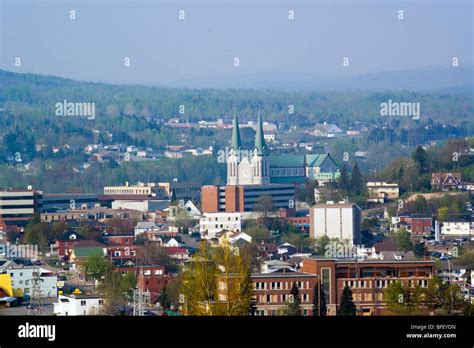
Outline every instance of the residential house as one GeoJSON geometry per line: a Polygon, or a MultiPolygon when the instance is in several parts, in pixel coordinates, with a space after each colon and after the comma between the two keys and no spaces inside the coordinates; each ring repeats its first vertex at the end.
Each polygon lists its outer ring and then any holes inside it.
{"type": "Polygon", "coordinates": [[[337,125],[333,124],[327,124],[325,121],[322,125],[318,125],[314,131],[313,134],[316,136],[326,137],[330,138],[333,137],[337,137],[343,135],[344,133],[337,125]]]}
{"type": "Polygon", "coordinates": [[[438,190],[445,191],[456,190],[462,184],[462,180],[461,173],[457,172],[438,172],[432,173],[431,184],[432,190],[438,190]]]}

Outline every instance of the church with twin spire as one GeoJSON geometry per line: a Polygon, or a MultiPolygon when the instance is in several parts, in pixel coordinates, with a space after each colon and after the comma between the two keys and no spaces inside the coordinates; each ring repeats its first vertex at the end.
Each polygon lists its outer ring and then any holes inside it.
{"type": "Polygon", "coordinates": [[[268,158],[268,150],[265,142],[260,111],[258,117],[254,147],[250,151],[242,149],[239,126],[237,116],[234,115],[231,145],[227,162],[227,185],[231,186],[240,185],[266,185],[270,183],[270,166],[268,158]]]}

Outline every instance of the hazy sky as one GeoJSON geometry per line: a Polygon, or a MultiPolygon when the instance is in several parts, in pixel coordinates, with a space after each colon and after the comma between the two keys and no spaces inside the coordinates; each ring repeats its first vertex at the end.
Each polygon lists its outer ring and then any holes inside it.
{"type": "Polygon", "coordinates": [[[444,0],[440,1],[318,1],[222,0],[218,1],[104,0],[29,1],[19,0],[1,0],[0,67],[5,70],[55,75],[84,80],[95,80],[127,83],[132,82],[154,83],[225,74],[243,74],[261,72],[315,72],[348,74],[451,66],[452,57],[459,57],[460,64],[473,65],[473,1],[444,0]],[[349,57],[349,68],[342,68],[343,57],[349,57]],[[130,57],[131,67],[124,67],[124,57],[130,57]],[[240,68],[234,67],[233,57],[240,58],[240,68]],[[288,10],[295,10],[295,18],[289,21],[288,10]],[[179,10],[185,10],[185,20],[178,19],[179,10]],[[404,10],[404,20],[398,20],[398,10],[404,10]],[[16,56],[21,58],[21,68],[14,65],[16,56]],[[76,19],[70,20],[70,10],[76,11],[76,19]]]}

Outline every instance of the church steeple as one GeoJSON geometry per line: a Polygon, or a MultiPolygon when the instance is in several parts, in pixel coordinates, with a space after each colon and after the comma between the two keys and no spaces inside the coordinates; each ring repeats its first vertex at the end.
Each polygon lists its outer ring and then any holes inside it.
{"type": "Polygon", "coordinates": [[[256,132],[255,145],[255,149],[257,149],[257,154],[262,155],[266,153],[266,146],[264,136],[263,127],[260,113],[259,109],[258,118],[256,132]]]}
{"type": "Polygon", "coordinates": [[[235,150],[240,150],[241,148],[241,142],[239,126],[237,116],[235,110],[233,122],[233,126],[231,142],[231,148],[235,150]]]}

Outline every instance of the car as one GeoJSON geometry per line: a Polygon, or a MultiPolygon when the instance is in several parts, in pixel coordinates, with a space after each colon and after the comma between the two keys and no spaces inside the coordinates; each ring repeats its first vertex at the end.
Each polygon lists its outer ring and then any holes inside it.
{"type": "Polygon", "coordinates": [[[21,300],[23,303],[29,303],[31,298],[30,297],[29,295],[24,295],[21,300]]]}

